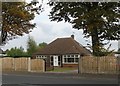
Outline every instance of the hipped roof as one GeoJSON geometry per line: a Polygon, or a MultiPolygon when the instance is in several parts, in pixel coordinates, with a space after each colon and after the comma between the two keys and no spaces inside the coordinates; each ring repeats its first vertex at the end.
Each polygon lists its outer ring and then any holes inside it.
{"type": "Polygon", "coordinates": [[[39,50],[39,51],[34,54],[37,55],[56,55],[71,54],[76,54],[89,55],[92,53],[76,41],[71,37],[68,38],[58,38],[49,44],[44,48],[39,50]]]}

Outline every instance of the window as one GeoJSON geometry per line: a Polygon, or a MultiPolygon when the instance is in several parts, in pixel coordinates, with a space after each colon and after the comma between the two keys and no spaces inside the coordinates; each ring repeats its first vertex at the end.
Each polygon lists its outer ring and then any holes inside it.
{"type": "Polygon", "coordinates": [[[37,58],[40,58],[40,56],[37,56],[37,58]]]}
{"type": "Polygon", "coordinates": [[[68,62],[72,63],[71,62],[73,63],[74,62],[74,58],[68,58],[68,62]]]}
{"type": "Polygon", "coordinates": [[[51,57],[51,61],[53,61],[53,57],[51,57]]]}
{"type": "Polygon", "coordinates": [[[35,57],[38,58],[38,56],[35,57]]]}
{"type": "Polygon", "coordinates": [[[70,55],[66,56],[69,57],[70,57],[70,55]]]}
{"type": "Polygon", "coordinates": [[[53,56],[50,57],[50,63],[52,67],[53,65],[53,56]]]}
{"type": "Polygon", "coordinates": [[[58,63],[59,67],[61,64],[60,60],[58,63]]]}
{"type": "Polygon", "coordinates": [[[75,57],[78,57],[78,55],[75,55],[75,57]]]}
{"type": "Polygon", "coordinates": [[[58,56],[58,65],[61,66],[61,56],[58,56]]]}
{"type": "Polygon", "coordinates": [[[67,62],[67,58],[64,58],[64,62],[67,62]]]}
{"type": "Polygon", "coordinates": [[[75,62],[78,62],[78,58],[75,58],[75,62]]]}
{"type": "Polygon", "coordinates": [[[63,56],[66,57],[66,55],[63,56]]]}
{"type": "Polygon", "coordinates": [[[74,57],[74,55],[71,55],[71,57],[74,57]]]}
{"type": "Polygon", "coordinates": [[[61,58],[62,57],[58,56],[58,61],[61,61],[61,58]]]}
{"type": "MultiPolygon", "coordinates": [[[[66,57],[63,57],[64,61],[63,59],[63,63],[78,63],[79,56],[77,55],[66,55],[66,57]]],[[[65,55],[64,54],[64,56],[65,56],[65,55]]]]}

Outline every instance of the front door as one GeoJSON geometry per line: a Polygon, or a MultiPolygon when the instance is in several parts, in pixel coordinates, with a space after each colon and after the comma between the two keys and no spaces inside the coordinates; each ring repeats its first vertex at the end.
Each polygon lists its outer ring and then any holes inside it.
{"type": "Polygon", "coordinates": [[[58,56],[53,56],[53,62],[54,60],[53,65],[54,66],[59,66],[58,61],[58,56]]]}

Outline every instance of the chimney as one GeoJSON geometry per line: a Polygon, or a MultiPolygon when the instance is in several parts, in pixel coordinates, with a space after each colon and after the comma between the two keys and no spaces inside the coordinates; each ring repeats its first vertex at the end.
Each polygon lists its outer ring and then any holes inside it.
{"type": "Polygon", "coordinates": [[[74,40],[74,35],[72,35],[71,36],[74,40]]]}

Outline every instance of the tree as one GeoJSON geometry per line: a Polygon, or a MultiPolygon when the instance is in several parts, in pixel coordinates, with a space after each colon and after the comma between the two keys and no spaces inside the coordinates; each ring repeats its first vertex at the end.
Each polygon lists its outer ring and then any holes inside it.
{"type": "Polygon", "coordinates": [[[44,42],[42,44],[41,42],[38,46],[39,49],[45,48],[44,47],[48,44],[44,42]]]}
{"type": "Polygon", "coordinates": [[[11,50],[6,50],[6,52],[7,56],[16,57],[21,56],[25,56],[25,52],[24,52],[22,47],[18,48],[16,47],[14,48],[9,49],[11,50]],[[21,50],[21,48],[22,48],[22,49],[21,50]]]}
{"type": "Polygon", "coordinates": [[[29,56],[30,56],[37,51],[37,45],[34,39],[32,38],[34,37],[29,36],[27,44],[27,52],[29,56]]]}
{"type": "Polygon", "coordinates": [[[93,55],[98,56],[102,53],[101,49],[102,49],[104,45],[110,43],[103,43],[104,40],[119,40],[120,36],[120,17],[120,8],[119,10],[120,3],[114,2],[55,2],[49,1],[48,5],[52,7],[52,9],[49,16],[51,20],[51,21],[55,21],[59,22],[65,20],[63,21],[71,23],[74,29],[82,29],[85,36],[86,38],[91,37],[92,41],[92,45],[93,55]]]}
{"type": "Polygon", "coordinates": [[[35,5],[39,2],[36,2],[32,1],[31,3],[21,2],[16,2],[20,0],[18,0],[15,2],[2,2],[2,21],[0,21],[0,25],[2,26],[1,34],[2,42],[5,42],[7,38],[7,40],[9,40],[15,38],[17,36],[21,36],[25,34],[27,34],[35,27],[35,23],[32,23],[31,20],[33,20],[35,16],[36,13],[39,14],[39,10],[42,10],[40,5],[39,7],[35,5]]]}

